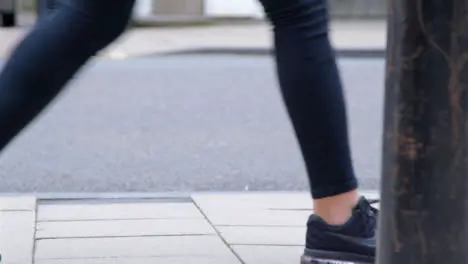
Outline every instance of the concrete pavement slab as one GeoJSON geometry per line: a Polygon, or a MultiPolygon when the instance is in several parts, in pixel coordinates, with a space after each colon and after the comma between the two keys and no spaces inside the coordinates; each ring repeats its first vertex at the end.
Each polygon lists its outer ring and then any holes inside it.
{"type": "Polygon", "coordinates": [[[34,242],[36,212],[35,199],[31,197],[5,197],[0,199],[0,248],[2,256],[2,263],[9,264],[29,264],[33,263],[34,242]]]}
{"type": "Polygon", "coordinates": [[[203,218],[198,209],[192,203],[151,203],[147,202],[137,203],[120,203],[116,203],[96,204],[49,204],[40,206],[38,212],[38,221],[42,221],[89,220],[104,220],[109,219],[120,220],[125,219],[129,220],[134,219],[140,219],[189,218],[203,218]]]}
{"type": "MultiPolygon", "coordinates": [[[[253,193],[195,194],[192,197],[197,205],[214,226],[280,226],[303,227],[313,210],[310,194],[305,192],[295,192],[293,193],[253,193]],[[226,210],[219,210],[223,208],[226,210]]],[[[374,198],[379,195],[375,192],[363,192],[362,194],[370,198],[374,198]]]]}
{"type": "Polygon", "coordinates": [[[0,211],[35,211],[36,209],[36,197],[27,196],[25,197],[1,197],[0,200],[0,211]]]}
{"type": "Polygon", "coordinates": [[[304,224],[304,227],[284,227],[262,226],[218,226],[217,229],[220,234],[228,244],[233,245],[274,245],[303,246],[305,243],[306,228],[304,224]]]}
{"type": "Polygon", "coordinates": [[[312,209],[312,202],[310,194],[306,192],[244,192],[246,193],[238,192],[229,193],[228,191],[223,193],[217,193],[197,194],[191,195],[194,201],[203,206],[220,206],[220,205],[232,207],[240,206],[240,208],[251,209],[307,209],[312,209]]]}
{"type": "Polygon", "coordinates": [[[37,240],[36,245],[36,252],[35,257],[36,261],[42,261],[50,259],[78,259],[101,258],[130,258],[179,257],[187,257],[215,258],[221,263],[236,263],[237,259],[231,251],[222,241],[218,236],[208,235],[202,236],[176,236],[142,237],[110,238],[58,239],[37,240]]]}
{"type": "MultiPolygon", "coordinates": [[[[102,56],[118,59],[124,59],[128,57],[141,56],[152,54],[193,50],[219,49],[230,50],[244,50],[248,49],[263,50],[270,50],[273,44],[270,26],[266,23],[254,23],[256,24],[238,25],[218,25],[202,27],[192,27],[160,30],[152,28],[135,29],[129,32],[118,41],[104,51],[102,56]]],[[[384,20],[366,21],[332,21],[330,29],[330,38],[334,46],[339,50],[385,50],[386,44],[386,23],[384,20]]]]}
{"type": "MultiPolygon", "coordinates": [[[[190,50],[209,49],[258,49],[267,50],[271,49],[272,41],[270,27],[267,23],[237,24],[231,24],[179,27],[133,28],[126,32],[124,36],[120,38],[101,53],[103,57],[115,59],[124,59],[132,57],[190,50]]],[[[386,45],[386,22],[382,20],[358,20],[348,21],[334,20],[331,24],[331,39],[335,47],[340,50],[366,50],[370,49],[384,50],[386,45]]],[[[12,46],[20,40],[27,31],[26,28],[0,29],[0,57],[5,57],[9,52],[12,46]]]]}
{"type": "Polygon", "coordinates": [[[36,260],[34,264],[156,264],[188,264],[186,263],[195,264],[241,264],[241,262],[236,259],[228,258],[230,259],[224,259],[213,257],[202,257],[198,256],[182,257],[172,256],[170,257],[139,258],[113,258],[69,259],[58,259],[36,260]]]}
{"type": "Polygon", "coordinates": [[[250,208],[240,203],[230,207],[225,206],[225,207],[208,206],[200,202],[199,205],[202,210],[213,225],[218,226],[293,226],[303,226],[312,211],[310,210],[277,210],[266,208],[260,209],[250,208]],[[224,210],[220,210],[219,208],[225,208],[224,210]]]}
{"type": "MultiPolygon", "coordinates": [[[[34,257],[35,263],[44,264],[106,264],[187,263],[202,264],[219,263],[236,264],[273,263],[297,263],[303,249],[306,229],[305,224],[312,210],[310,194],[303,192],[274,192],[270,193],[197,193],[191,196],[194,203],[185,202],[177,203],[157,203],[143,202],[119,203],[115,202],[108,204],[102,201],[94,203],[79,203],[39,204],[38,210],[42,217],[37,224],[36,243],[34,257]],[[179,213],[184,210],[190,213],[179,213]]],[[[378,198],[378,192],[361,192],[367,197],[373,199],[378,198]]]]}
{"type": "Polygon", "coordinates": [[[304,250],[302,246],[266,246],[233,246],[234,251],[236,252],[245,264],[256,264],[261,263],[276,264],[295,263],[299,263],[301,256],[304,250]]]}
{"type": "Polygon", "coordinates": [[[209,223],[204,219],[151,219],[129,220],[111,220],[71,221],[49,222],[41,222],[37,223],[36,239],[55,238],[83,238],[102,237],[157,236],[182,235],[216,235],[215,231],[209,223]]]}
{"type": "Polygon", "coordinates": [[[214,226],[293,226],[302,227],[307,220],[311,212],[312,204],[309,193],[239,193],[235,194],[196,194],[191,197],[214,226]],[[219,210],[219,208],[225,208],[225,210],[219,210]]]}
{"type": "Polygon", "coordinates": [[[312,211],[274,211],[266,209],[264,210],[249,210],[238,208],[226,209],[222,210],[218,209],[204,207],[203,210],[209,220],[216,226],[283,226],[296,227],[303,226],[306,222],[312,211]]]}

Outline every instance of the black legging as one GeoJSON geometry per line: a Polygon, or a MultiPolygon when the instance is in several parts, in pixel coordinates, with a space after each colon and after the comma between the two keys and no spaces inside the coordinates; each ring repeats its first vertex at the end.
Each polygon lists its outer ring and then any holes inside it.
{"type": "MultiPolygon", "coordinates": [[[[297,135],[306,165],[314,198],[322,198],[346,192],[357,188],[357,182],[353,171],[348,140],[345,108],[340,79],[333,51],[328,36],[328,18],[326,0],[260,0],[274,27],[274,33],[278,74],[283,97],[297,135]]],[[[14,51],[0,74],[0,151],[49,104],[79,69],[97,52],[104,48],[123,33],[130,18],[134,0],[72,0],[61,5],[49,17],[40,21],[14,51]]]]}

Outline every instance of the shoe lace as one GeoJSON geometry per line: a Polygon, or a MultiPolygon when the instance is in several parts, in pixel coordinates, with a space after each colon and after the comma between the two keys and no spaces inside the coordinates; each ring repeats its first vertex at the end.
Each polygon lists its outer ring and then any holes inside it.
{"type": "Polygon", "coordinates": [[[365,217],[367,223],[365,224],[366,232],[367,233],[371,233],[375,232],[375,228],[377,219],[378,219],[379,209],[376,208],[371,205],[375,204],[380,203],[380,199],[371,199],[367,200],[368,204],[369,204],[368,217],[365,217]]]}
{"type": "Polygon", "coordinates": [[[368,202],[370,206],[371,211],[377,215],[378,215],[379,211],[380,210],[372,206],[371,205],[375,204],[380,203],[380,199],[369,199],[368,202]]]}

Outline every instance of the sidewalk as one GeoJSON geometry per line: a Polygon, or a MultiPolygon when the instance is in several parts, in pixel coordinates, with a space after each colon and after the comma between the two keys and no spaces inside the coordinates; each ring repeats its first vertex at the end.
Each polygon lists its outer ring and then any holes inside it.
{"type": "MultiPolygon", "coordinates": [[[[298,263],[304,244],[305,224],[311,211],[311,201],[307,193],[211,193],[206,194],[195,194],[184,197],[162,197],[150,199],[139,199],[43,200],[32,197],[0,197],[0,247],[3,257],[2,264],[143,264],[149,263],[168,264],[188,263],[197,264],[250,264],[267,263],[271,264],[298,263]]],[[[377,198],[378,192],[362,192],[366,197],[377,198]]]]}
{"type": "MultiPolygon", "coordinates": [[[[269,27],[266,23],[259,22],[247,24],[233,24],[203,25],[188,27],[167,27],[133,28],[111,46],[103,52],[102,56],[106,58],[119,59],[185,51],[213,50],[236,51],[269,51],[272,45],[269,27]]],[[[374,21],[333,21],[331,28],[331,38],[337,50],[375,50],[384,51],[386,43],[386,21],[374,21]]],[[[0,28],[0,58],[5,58],[14,44],[27,32],[27,28],[20,28],[10,29],[0,28]]]]}

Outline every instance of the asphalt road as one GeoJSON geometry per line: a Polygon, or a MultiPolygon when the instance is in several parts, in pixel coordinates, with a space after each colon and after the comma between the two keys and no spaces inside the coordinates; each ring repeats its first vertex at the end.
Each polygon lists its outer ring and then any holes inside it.
{"type": "MultiPolygon", "coordinates": [[[[2,153],[0,161],[0,192],[157,192],[273,190],[307,190],[308,186],[301,157],[279,94],[272,59],[266,56],[242,56],[186,55],[166,57],[137,59],[122,61],[96,61],[86,67],[73,81],[56,102],[2,153]]],[[[383,99],[384,63],[383,59],[341,59],[340,64],[346,89],[350,123],[350,133],[356,170],[363,188],[374,189],[379,187],[383,99]]]]}

